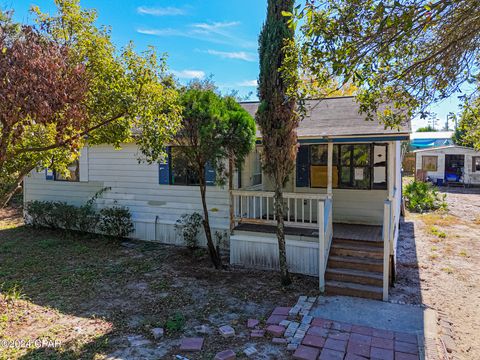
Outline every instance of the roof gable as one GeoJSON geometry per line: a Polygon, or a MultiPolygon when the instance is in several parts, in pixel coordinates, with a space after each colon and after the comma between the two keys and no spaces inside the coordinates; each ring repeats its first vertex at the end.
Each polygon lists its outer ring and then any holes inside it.
{"type": "MultiPolygon", "coordinates": [[[[377,121],[367,121],[364,115],[359,112],[359,104],[355,101],[355,97],[350,96],[348,97],[339,97],[316,100],[310,100],[306,101],[307,115],[300,123],[297,133],[299,138],[306,138],[355,136],[378,135],[408,135],[410,132],[410,120],[401,125],[399,129],[395,129],[387,128],[382,124],[377,121]]],[[[260,102],[245,102],[240,105],[254,117],[260,102]]],[[[257,130],[257,136],[261,138],[261,134],[257,130]]]]}

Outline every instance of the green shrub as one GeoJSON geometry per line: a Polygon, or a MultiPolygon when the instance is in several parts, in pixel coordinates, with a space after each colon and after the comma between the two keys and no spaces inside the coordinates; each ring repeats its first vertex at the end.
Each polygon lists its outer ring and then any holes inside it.
{"type": "Polygon", "coordinates": [[[441,209],[445,210],[447,207],[446,200],[446,194],[439,194],[438,190],[430,183],[417,181],[414,181],[405,186],[404,191],[405,199],[407,208],[411,211],[420,213],[428,211],[441,209]]]}
{"type": "Polygon", "coordinates": [[[182,313],[177,312],[168,318],[165,324],[165,328],[169,333],[181,331],[184,327],[186,322],[186,320],[182,313]]]}
{"type": "Polygon", "coordinates": [[[185,214],[180,217],[175,224],[175,228],[180,231],[187,247],[192,250],[198,249],[198,237],[201,227],[203,223],[203,217],[199,213],[195,212],[191,214],[185,214]]]}
{"type": "Polygon", "coordinates": [[[100,214],[99,229],[103,234],[117,238],[124,238],[133,232],[134,228],[132,219],[130,211],[124,207],[113,207],[111,208],[104,208],[100,210],[100,214]]]}
{"type": "Polygon", "coordinates": [[[33,201],[26,204],[27,222],[36,227],[43,227],[93,233],[99,231],[106,235],[119,238],[123,238],[129,235],[133,230],[133,224],[130,212],[127,208],[117,207],[105,208],[97,212],[92,202],[88,202],[80,207],[61,202],[33,201]]]}

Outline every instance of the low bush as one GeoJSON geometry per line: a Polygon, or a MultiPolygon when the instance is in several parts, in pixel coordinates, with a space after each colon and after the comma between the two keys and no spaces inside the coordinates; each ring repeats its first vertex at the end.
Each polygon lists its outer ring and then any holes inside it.
{"type": "Polygon", "coordinates": [[[130,211],[124,207],[114,207],[110,208],[104,208],[100,210],[100,214],[99,229],[103,234],[117,238],[124,238],[133,232],[134,228],[130,211]]]}
{"type": "Polygon", "coordinates": [[[123,238],[129,235],[134,229],[131,214],[127,208],[117,207],[105,208],[97,212],[94,205],[90,202],[80,206],[71,205],[64,202],[33,201],[26,204],[27,222],[31,225],[37,227],[45,227],[49,228],[94,233],[98,231],[108,236],[119,238],[123,238]]]}
{"type": "Polygon", "coordinates": [[[410,211],[422,213],[423,212],[441,209],[446,211],[447,205],[445,200],[446,198],[446,194],[440,194],[436,188],[432,184],[418,181],[413,181],[404,187],[405,202],[407,207],[410,211]]]}
{"type": "Polygon", "coordinates": [[[198,237],[201,227],[203,223],[203,217],[199,213],[195,212],[191,214],[185,214],[180,217],[176,222],[175,227],[181,234],[184,240],[186,245],[189,249],[194,250],[198,248],[198,237]]]}

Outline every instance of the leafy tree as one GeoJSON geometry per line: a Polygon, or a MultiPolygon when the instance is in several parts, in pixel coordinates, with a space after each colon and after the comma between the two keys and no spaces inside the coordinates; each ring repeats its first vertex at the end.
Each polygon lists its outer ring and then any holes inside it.
{"type": "MultiPolygon", "coordinates": [[[[40,33],[30,26],[15,26],[10,20],[9,14],[5,14],[0,20],[0,76],[2,83],[0,90],[0,178],[2,185],[0,191],[6,195],[4,202],[8,200],[22,178],[42,160],[42,155],[38,156],[35,151],[28,151],[29,148],[41,147],[44,142],[60,141],[73,136],[77,131],[81,130],[87,114],[84,104],[89,83],[85,68],[82,64],[75,64],[70,62],[71,53],[67,47],[61,46],[52,41],[46,41],[40,33]]],[[[56,155],[63,155],[69,155],[57,151],[56,155]]],[[[72,142],[79,141],[73,137],[72,142]]]]}
{"type": "MultiPolygon", "coordinates": [[[[132,130],[156,128],[158,144],[170,140],[179,126],[181,109],[175,83],[167,71],[165,56],[158,57],[154,49],[150,48],[142,54],[136,53],[131,43],[119,51],[112,43],[109,30],[105,27],[99,28],[94,25],[98,14],[93,10],[85,10],[80,7],[79,0],[56,0],[57,12],[54,16],[41,12],[37,6],[32,10],[36,17],[36,24],[31,31],[44,42],[68,55],[64,60],[68,69],[81,69],[82,75],[77,84],[73,84],[64,95],[73,97],[69,102],[53,96],[47,100],[58,107],[52,107],[48,104],[31,100],[38,107],[46,106],[52,114],[46,122],[39,117],[39,111],[14,98],[7,98],[2,105],[7,108],[17,108],[22,111],[12,116],[10,129],[15,129],[2,144],[3,157],[0,161],[0,177],[14,183],[13,187],[34,168],[48,167],[58,172],[66,172],[67,165],[77,157],[80,149],[88,139],[89,144],[108,143],[117,146],[122,142],[132,141],[132,130]],[[86,82],[86,92],[82,98],[73,96],[75,89],[86,82]],[[76,108],[79,115],[68,115],[76,108]]],[[[13,75],[22,77],[9,79],[16,87],[13,92],[36,84],[29,81],[35,78],[35,72],[20,73],[4,68],[0,74],[2,81],[13,75]]],[[[2,61],[8,62],[11,57],[7,54],[14,38],[27,39],[10,29],[6,45],[2,46],[2,61]]],[[[61,74],[63,69],[53,66],[48,69],[52,79],[45,85],[51,93],[57,88],[62,89],[62,84],[53,83],[55,74],[61,74]]],[[[4,12],[0,18],[2,28],[18,29],[4,12]]],[[[46,64],[54,64],[51,59],[40,60],[38,56],[30,61],[33,65],[36,58],[41,68],[46,68],[46,64]]],[[[9,65],[20,69],[23,65],[18,62],[9,65]]],[[[39,94],[42,89],[38,86],[32,94],[39,94]]],[[[2,134],[7,129],[2,122],[2,134]]],[[[29,42],[25,47],[36,45],[29,42]]]]}
{"type": "MultiPolygon", "coordinates": [[[[181,126],[173,141],[175,152],[174,162],[180,161],[192,171],[198,178],[203,211],[203,222],[209,254],[212,262],[217,269],[222,267],[221,257],[214,243],[209,220],[209,214],[206,196],[207,191],[206,170],[207,165],[211,166],[217,172],[217,182],[223,183],[225,175],[225,162],[233,153],[238,167],[242,163],[247,155],[253,148],[255,141],[255,121],[233,98],[228,97],[224,98],[217,94],[209,84],[205,85],[200,82],[194,82],[181,95],[182,115],[181,126]]],[[[138,140],[141,147],[149,162],[159,161],[164,151],[163,144],[157,143],[157,133],[155,129],[149,127],[138,140]]]]}
{"type": "Polygon", "coordinates": [[[429,104],[457,92],[462,83],[478,80],[480,37],[480,23],[477,0],[437,1],[426,2],[422,0],[319,0],[308,2],[291,17],[291,26],[301,25],[301,35],[297,44],[301,51],[301,61],[305,69],[319,77],[337,77],[341,84],[350,81],[359,88],[358,98],[362,110],[371,119],[379,115],[384,123],[394,127],[415,111],[424,111],[429,104]],[[397,110],[406,107],[407,112],[397,110]]]}
{"type": "Polygon", "coordinates": [[[285,206],[283,198],[283,189],[294,169],[297,150],[297,140],[296,129],[299,124],[299,117],[295,111],[296,101],[296,87],[300,81],[297,72],[297,57],[295,48],[289,49],[286,45],[293,40],[294,32],[287,24],[287,19],[284,15],[293,12],[294,0],[268,0],[267,17],[259,38],[260,71],[258,92],[260,103],[256,116],[257,123],[261,129],[263,150],[263,168],[266,174],[272,179],[274,187],[274,198],[277,227],[276,231],[279,251],[279,260],[282,284],[287,285],[291,283],[286,256],[284,216],[285,212],[285,206]]]}
{"type": "Polygon", "coordinates": [[[462,108],[461,114],[453,136],[453,140],[455,144],[468,147],[473,147],[480,151],[480,98],[476,98],[465,102],[462,108]]]}
{"type": "Polygon", "coordinates": [[[426,125],[428,126],[421,127],[416,130],[416,132],[436,132],[437,130],[432,126],[430,125],[426,125]]]}

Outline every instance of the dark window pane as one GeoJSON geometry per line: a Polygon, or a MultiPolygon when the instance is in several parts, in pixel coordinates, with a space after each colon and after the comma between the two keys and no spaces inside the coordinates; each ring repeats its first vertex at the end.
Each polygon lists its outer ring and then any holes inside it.
{"type": "Polygon", "coordinates": [[[321,144],[323,145],[312,145],[311,148],[311,164],[314,165],[326,165],[328,161],[328,147],[329,146],[321,144]]]}
{"type": "MultiPolygon", "coordinates": [[[[328,145],[324,144],[320,144],[322,145],[311,145],[311,165],[328,165],[328,145]]],[[[334,145],[333,147],[332,164],[335,165],[338,163],[338,146],[334,145]]]]}
{"type": "Polygon", "coordinates": [[[341,145],[340,148],[340,159],[341,165],[350,165],[351,161],[351,155],[353,147],[352,145],[341,145]]]}
{"type": "Polygon", "coordinates": [[[354,167],[354,172],[353,187],[359,189],[369,189],[370,187],[370,168],[368,167],[354,167]]]}
{"type": "Polygon", "coordinates": [[[356,166],[366,166],[370,164],[370,145],[354,145],[353,148],[353,165],[356,166]]]}
{"type": "Polygon", "coordinates": [[[79,174],[79,162],[80,161],[76,160],[68,166],[67,173],[66,175],[61,174],[55,172],[54,177],[55,180],[60,181],[65,181],[76,182],[80,181],[79,174]]]}
{"type": "Polygon", "coordinates": [[[480,172],[480,157],[473,157],[473,171],[476,172],[480,172]]]}
{"type": "Polygon", "coordinates": [[[347,185],[349,188],[351,185],[351,176],[350,167],[342,167],[340,171],[340,180],[341,184],[347,185]]]}
{"type": "Polygon", "coordinates": [[[171,157],[172,165],[172,185],[199,185],[199,179],[196,171],[192,169],[185,155],[175,147],[172,147],[172,153],[171,157]]]}

